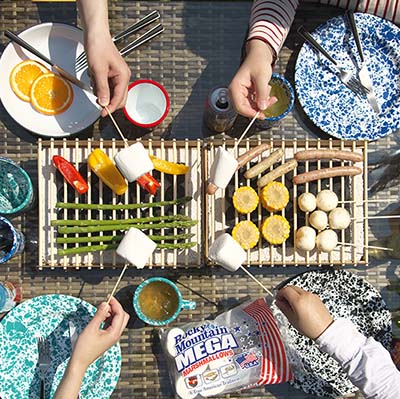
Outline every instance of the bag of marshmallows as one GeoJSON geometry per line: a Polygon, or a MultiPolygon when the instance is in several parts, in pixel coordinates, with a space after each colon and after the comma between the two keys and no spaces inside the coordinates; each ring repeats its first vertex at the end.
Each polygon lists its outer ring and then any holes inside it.
{"type": "Polygon", "coordinates": [[[268,384],[275,384],[289,381],[293,376],[277,324],[269,306],[264,298],[246,302],[218,316],[214,320],[188,324],[178,327],[174,327],[161,332],[161,343],[166,356],[170,375],[178,398],[187,399],[207,397],[260,386],[268,384]]]}

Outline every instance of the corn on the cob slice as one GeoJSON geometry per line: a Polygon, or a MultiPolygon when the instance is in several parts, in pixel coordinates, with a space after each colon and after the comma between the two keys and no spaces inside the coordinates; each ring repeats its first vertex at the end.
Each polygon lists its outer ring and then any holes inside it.
{"type": "Polygon", "coordinates": [[[234,227],[232,233],[232,237],[240,244],[243,249],[247,250],[253,248],[258,242],[260,234],[259,230],[253,222],[249,221],[241,221],[234,227]]]}
{"type": "Polygon", "coordinates": [[[271,212],[281,211],[283,209],[287,206],[289,199],[289,192],[287,188],[283,184],[279,182],[270,182],[263,188],[260,195],[261,199],[261,203],[264,208],[271,212]]]}
{"type": "Polygon", "coordinates": [[[259,202],[259,198],[257,193],[252,187],[248,186],[244,186],[236,189],[232,199],[233,199],[233,204],[235,208],[239,213],[246,214],[250,213],[257,208],[259,202]]]}
{"type": "Polygon", "coordinates": [[[278,215],[273,215],[266,218],[263,222],[261,226],[261,232],[264,238],[270,243],[274,245],[279,245],[283,243],[289,237],[290,233],[290,227],[289,223],[285,217],[278,215]]]}

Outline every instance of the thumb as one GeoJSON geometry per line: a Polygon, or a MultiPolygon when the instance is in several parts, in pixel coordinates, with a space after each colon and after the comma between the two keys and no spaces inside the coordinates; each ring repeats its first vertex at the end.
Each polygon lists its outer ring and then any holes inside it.
{"type": "Polygon", "coordinates": [[[103,302],[104,303],[101,303],[96,312],[91,322],[91,325],[93,325],[93,328],[100,329],[101,324],[105,321],[108,316],[110,308],[110,307],[107,303],[103,302]]]}
{"type": "Polygon", "coordinates": [[[265,75],[258,75],[254,81],[254,85],[256,93],[256,95],[257,107],[262,111],[266,109],[270,104],[269,97],[271,88],[268,83],[270,83],[265,75]]]}

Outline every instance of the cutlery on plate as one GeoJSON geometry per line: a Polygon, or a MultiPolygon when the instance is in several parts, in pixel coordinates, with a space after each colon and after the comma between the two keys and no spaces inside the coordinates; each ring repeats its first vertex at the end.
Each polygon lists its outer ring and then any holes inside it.
{"type": "Polygon", "coordinates": [[[40,395],[40,399],[45,399],[46,395],[45,394],[45,380],[46,374],[49,368],[51,363],[50,350],[50,346],[48,340],[42,337],[37,338],[38,347],[38,351],[39,355],[38,362],[41,375],[40,395]]]}
{"type": "Polygon", "coordinates": [[[12,41],[16,43],[30,52],[41,59],[45,62],[50,65],[63,77],[75,85],[82,89],[91,93],[93,93],[93,90],[68,72],[64,70],[64,69],[57,65],[46,56],[32,46],[23,39],[12,32],[6,29],[5,34],[6,38],[7,37],[12,41]]]}
{"type": "Polygon", "coordinates": [[[336,60],[316,41],[310,33],[305,30],[303,26],[298,27],[298,33],[308,42],[313,49],[322,54],[331,62],[339,73],[339,77],[342,83],[355,93],[360,96],[364,94],[364,91],[360,83],[354,76],[353,72],[345,70],[342,66],[340,66],[336,60]]]}
{"type": "Polygon", "coordinates": [[[362,47],[360,39],[354,17],[354,13],[349,9],[346,14],[352,32],[355,40],[358,51],[361,61],[361,68],[358,73],[359,78],[362,86],[363,86],[368,101],[372,108],[377,114],[381,112],[375,96],[373,92],[373,87],[363,53],[362,47]]]}
{"type": "MultiPolygon", "coordinates": [[[[136,22],[128,27],[124,30],[112,37],[112,42],[117,43],[126,37],[136,32],[150,24],[160,18],[160,15],[158,11],[152,11],[151,13],[136,22]]],[[[78,71],[84,69],[87,65],[87,60],[85,50],[77,57],[75,65],[78,71]]]]}
{"type": "MultiPolygon", "coordinates": [[[[68,320],[69,326],[69,333],[71,348],[71,356],[75,346],[75,345],[79,335],[76,327],[72,321],[73,320],[68,320]]],[[[81,399],[79,393],[77,399],[81,399]]]]}

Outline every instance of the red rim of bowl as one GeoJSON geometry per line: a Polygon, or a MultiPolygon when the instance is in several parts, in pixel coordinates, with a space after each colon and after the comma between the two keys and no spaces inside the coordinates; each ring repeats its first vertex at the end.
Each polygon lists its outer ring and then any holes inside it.
{"type": "Polygon", "coordinates": [[[158,87],[163,93],[165,97],[166,101],[166,108],[162,116],[156,121],[152,123],[148,124],[143,124],[136,121],[131,117],[126,109],[126,105],[123,109],[123,111],[128,120],[134,124],[141,127],[150,128],[156,126],[162,122],[164,120],[168,113],[170,108],[170,101],[169,96],[165,88],[159,83],[153,80],[149,79],[141,79],[131,83],[128,87],[128,92],[136,85],[145,83],[152,84],[158,87]]]}

